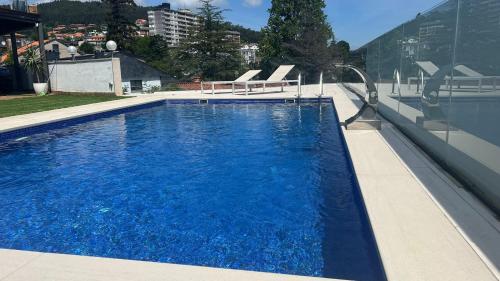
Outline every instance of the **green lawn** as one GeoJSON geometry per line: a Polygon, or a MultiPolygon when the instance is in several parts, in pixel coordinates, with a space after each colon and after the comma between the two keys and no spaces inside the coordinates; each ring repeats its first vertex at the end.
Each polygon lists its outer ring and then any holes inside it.
{"type": "Polygon", "coordinates": [[[44,111],[75,106],[96,103],[120,99],[125,97],[107,96],[90,96],[68,95],[50,95],[48,96],[19,98],[8,100],[0,100],[0,118],[5,117],[24,114],[44,111]]]}

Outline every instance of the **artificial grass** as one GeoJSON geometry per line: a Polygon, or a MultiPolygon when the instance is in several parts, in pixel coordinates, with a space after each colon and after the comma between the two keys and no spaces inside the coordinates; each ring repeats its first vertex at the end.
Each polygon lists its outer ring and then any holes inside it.
{"type": "Polygon", "coordinates": [[[0,118],[5,117],[24,114],[44,111],[63,108],[88,104],[103,102],[126,98],[124,97],[97,95],[91,95],[87,96],[81,95],[59,95],[40,96],[19,98],[7,100],[0,100],[0,118]]]}

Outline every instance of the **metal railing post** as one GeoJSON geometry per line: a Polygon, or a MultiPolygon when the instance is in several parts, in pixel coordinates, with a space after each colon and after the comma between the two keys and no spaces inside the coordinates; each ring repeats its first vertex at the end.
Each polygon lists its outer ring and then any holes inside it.
{"type": "Polygon", "coordinates": [[[320,92],[319,97],[322,97],[324,93],[323,75],[323,72],[321,72],[320,75],[320,92]]]}
{"type": "Polygon", "coordinates": [[[400,73],[398,69],[395,69],[394,72],[393,76],[392,89],[392,94],[396,94],[396,82],[397,84],[398,96],[401,97],[401,78],[400,73]]]}
{"type": "Polygon", "coordinates": [[[297,95],[298,93],[298,98],[300,98],[302,93],[302,75],[303,74],[299,73],[298,78],[298,90],[297,95]]]}

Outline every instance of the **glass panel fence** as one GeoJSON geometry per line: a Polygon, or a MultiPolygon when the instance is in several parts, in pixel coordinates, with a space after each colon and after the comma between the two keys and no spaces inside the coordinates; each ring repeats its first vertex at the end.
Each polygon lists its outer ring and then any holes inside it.
{"type": "Polygon", "coordinates": [[[380,113],[389,119],[464,182],[471,189],[498,212],[500,207],[500,127],[496,124],[500,117],[500,1],[478,0],[449,0],[427,12],[385,34],[366,45],[366,71],[378,84],[380,103],[379,107],[380,113]]]}
{"type": "Polygon", "coordinates": [[[478,194],[489,203],[500,210],[500,199],[500,90],[497,86],[500,78],[500,1],[476,0],[459,0],[458,27],[456,45],[452,96],[449,106],[449,131],[447,151],[447,163],[456,170],[456,174],[463,175],[478,194]]]}

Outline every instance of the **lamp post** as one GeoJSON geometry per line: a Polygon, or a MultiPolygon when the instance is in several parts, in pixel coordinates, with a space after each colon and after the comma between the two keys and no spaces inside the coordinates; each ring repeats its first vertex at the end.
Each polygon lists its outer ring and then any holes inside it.
{"type": "Polygon", "coordinates": [[[74,46],[69,46],[68,49],[68,51],[72,57],[72,61],[76,60],[75,59],[75,55],[77,52],[77,48],[74,46]]]}
{"type": "Polygon", "coordinates": [[[113,56],[114,50],[115,52],[117,48],[117,44],[115,41],[111,40],[110,40],[106,42],[106,49],[109,51],[111,51],[112,58],[111,63],[112,63],[111,67],[112,73],[112,83],[110,83],[111,89],[115,91],[115,95],[116,94],[115,81],[115,74],[113,64],[113,56]]]}

